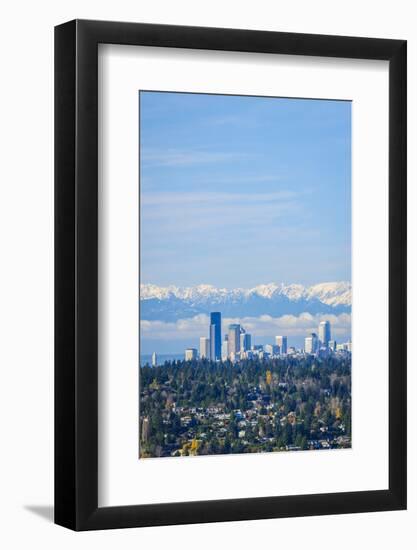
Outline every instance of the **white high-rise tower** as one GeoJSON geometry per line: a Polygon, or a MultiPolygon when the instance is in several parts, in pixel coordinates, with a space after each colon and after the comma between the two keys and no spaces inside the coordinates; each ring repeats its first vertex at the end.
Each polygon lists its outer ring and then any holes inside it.
{"type": "Polygon", "coordinates": [[[331,341],[331,336],[330,323],[329,321],[321,321],[319,325],[319,338],[320,346],[326,347],[327,349],[330,339],[331,341]]]}
{"type": "Polygon", "coordinates": [[[317,352],[318,342],[317,334],[313,333],[311,335],[305,338],[305,346],[304,344],[305,353],[309,354],[313,354],[317,352]]]}
{"type": "Polygon", "coordinates": [[[239,324],[231,324],[228,328],[228,350],[229,356],[234,355],[240,351],[240,328],[241,328],[239,324]]]}
{"type": "Polygon", "coordinates": [[[206,337],[200,337],[200,358],[202,359],[207,358],[205,359],[210,359],[210,339],[206,337]]]}

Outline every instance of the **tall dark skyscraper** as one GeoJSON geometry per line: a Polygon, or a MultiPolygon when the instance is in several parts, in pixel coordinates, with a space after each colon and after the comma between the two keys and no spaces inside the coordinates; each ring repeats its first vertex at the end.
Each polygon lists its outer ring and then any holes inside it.
{"type": "Polygon", "coordinates": [[[221,312],[210,312],[210,352],[211,360],[215,361],[221,359],[221,347],[222,343],[221,338],[221,312]]]}

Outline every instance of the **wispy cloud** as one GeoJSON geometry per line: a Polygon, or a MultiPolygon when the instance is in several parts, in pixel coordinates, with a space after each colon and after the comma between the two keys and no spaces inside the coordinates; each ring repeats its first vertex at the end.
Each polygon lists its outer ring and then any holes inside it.
{"type": "Polygon", "coordinates": [[[141,154],[141,162],[145,165],[152,166],[173,167],[203,165],[208,165],[220,163],[236,161],[248,156],[240,153],[234,152],[204,151],[200,150],[182,150],[170,149],[163,151],[143,150],[141,154]]]}
{"type": "Polygon", "coordinates": [[[251,204],[268,203],[276,201],[285,201],[297,199],[299,193],[284,190],[270,193],[236,193],[214,192],[184,192],[186,193],[169,192],[145,193],[141,199],[141,204],[148,206],[163,206],[177,204],[203,204],[209,202],[219,204],[231,203],[235,205],[245,203],[251,204]]]}
{"type": "Polygon", "coordinates": [[[216,116],[212,116],[207,118],[206,123],[210,126],[219,127],[228,126],[232,126],[240,128],[250,128],[257,127],[261,125],[261,121],[256,119],[254,116],[250,116],[246,113],[235,114],[216,116]]]}
{"type": "Polygon", "coordinates": [[[241,175],[234,175],[224,176],[214,175],[211,179],[202,177],[202,181],[209,183],[214,182],[228,185],[229,184],[238,184],[236,185],[249,184],[253,185],[256,184],[275,184],[282,181],[282,176],[277,174],[261,174],[257,174],[241,175]]]}
{"type": "MultiPolygon", "coordinates": [[[[224,233],[226,228],[237,227],[239,236],[235,235],[235,239],[247,239],[247,232],[259,228],[263,231],[254,238],[260,243],[265,231],[271,232],[280,231],[288,231],[292,229],[289,218],[305,207],[299,193],[284,190],[268,193],[226,193],[206,192],[170,193],[150,193],[144,194],[141,204],[141,209],[143,226],[147,232],[147,237],[156,243],[161,241],[160,236],[164,235],[162,242],[169,240],[171,234],[177,237],[186,234],[188,240],[207,240],[208,234],[201,231],[210,230],[210,235],[215,235],[223,241],[228,236],[224,233]],[[283,220],[283,224],[279,224],[279,220],[283,220]]],[[[296,229],[299,233],[303,229],[298,225],[296,229]]]]}

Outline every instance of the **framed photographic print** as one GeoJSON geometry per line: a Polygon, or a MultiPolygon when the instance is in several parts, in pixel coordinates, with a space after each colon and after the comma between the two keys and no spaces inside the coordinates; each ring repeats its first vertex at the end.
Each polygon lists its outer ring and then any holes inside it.
{"type": "Polygon", "coordinates": [[[82,530],[405,509],[406,505],[406,41],[394,40],[76,20],[58,26],[55,31],[56,285],[55,522],[75,530],[82,530]]]}

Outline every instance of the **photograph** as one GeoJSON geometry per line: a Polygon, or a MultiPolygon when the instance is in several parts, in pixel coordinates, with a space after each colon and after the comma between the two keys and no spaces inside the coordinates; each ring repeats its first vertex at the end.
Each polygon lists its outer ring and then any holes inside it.
{"type": "Polygon", "coordinates": [[[139,297],[140,353],[139,458],[180,457],[225,454],[345,449],[351,447],[351,295],[351,102],[347,101],[145,91],[140,91],[139,165],[140,171],[140,276],[139,297]]]}

